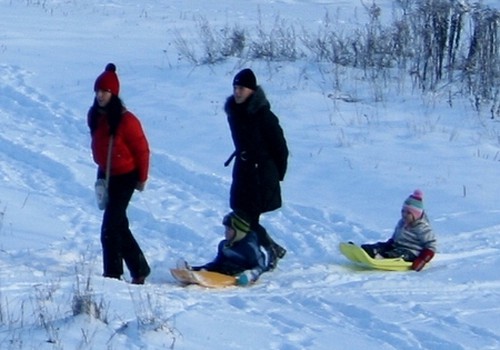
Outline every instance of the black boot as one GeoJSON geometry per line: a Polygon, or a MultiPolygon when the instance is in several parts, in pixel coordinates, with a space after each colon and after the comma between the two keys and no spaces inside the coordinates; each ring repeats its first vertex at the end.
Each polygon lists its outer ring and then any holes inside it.
{"type": "Polygon", "coordinates": [[[274,270],[277,266],[278,260],[278,258],[275,251],[272,247],[273,246],[267,246],[269,247],[264,247],[264,248],[266,251],[268,258],[268,262],[267,266],[266,271],[270,271],[274,270]]]}
{"type": "Polygon", "coordinates": [[[274,242],[273,243],[272,247],[278,259],[283,259],[287,252],[287,251],[285,248],[274,242]]]}
{"type": "Polygon", "coordinates": [[[375,258],[376,254],[377,256],[378,250],[376,244],[362,244],[361,247],[371,258],[375,258]]]}

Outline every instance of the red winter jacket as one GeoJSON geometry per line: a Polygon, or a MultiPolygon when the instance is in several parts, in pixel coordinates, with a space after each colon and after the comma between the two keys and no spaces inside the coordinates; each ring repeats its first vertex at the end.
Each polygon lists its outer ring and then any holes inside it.
{"type": "MultiPolygon", "coordinates": [[[[111,159],[111,166],[110,175],[122,175],[137,170],[139,175],[138,182],[145,182],[148,176],[150,151],[148,143],[139,120],[135,115],[128,111],[124,111],[114,138],[111,159]]],[[[99,115],[97,122],[97,126],[92,136],[91,146],[94,160],[98,166],[100,171],[105,172],[106,168],[108,150],[110,134],[108,122],[105,115],[99,115]]]]}

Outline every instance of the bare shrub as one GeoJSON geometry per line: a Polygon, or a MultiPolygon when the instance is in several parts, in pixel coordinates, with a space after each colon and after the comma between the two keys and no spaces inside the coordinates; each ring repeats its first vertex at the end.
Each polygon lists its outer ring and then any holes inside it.
{"type": "Polygon", "coordinates": [[[161,298],[157,298],[149,293],[144,294],[139,290],[137,295],[130,290],[131,300],[132,298],[137,320],[137,325],[142,330],[160,332],[165,335],[170,343],[169,349],[174,349],[177,338],[180,336],[180,332],[172,325],[173,321],[171,317],[166,316],[164,310],[168,307],[162,303],[164,303],[161,298]]]}
{"type": "MultiPolygon", "coordinates": [[[[397,68],[400,88],[409,75],[415,87],[425,92],[436,91],[445,87],[450,92],[442,94],[448,97],[461,93],[470,96],[477,111],[489,105],[492,117],[499,115],[500,57],[500,12],[478,4],[470,5],[465,1],[445,0],[394,0],[393,22],[383,26],[381,19],[381,8],[374,2],[363,7],[369,19],[366,24],[347,33],[336,29],[327,11],[317,32],[311,33],[303,28],[299,40],[302,46],[297,45],[298,38],[294,27],[277,15],[270,29],[265,27],[259,9],[259,21],[254,33],[246,31],[237,26],[231,27],[227,26],[219,30],[214,29],[205,18],[198,18],[198,43],[189,42],[181,35],[177,34],[176,43],[180,56],[195,65],[204,64],[215,64],[231,57],[270,61],[293,61],[303,58],[310,58],[319,64],[328,63],[335,67],[329,71],[335,72],[337,66],[360,68],[372,86],[377,101],[382,99],[382,88],[397,68]]],[[[338,77],[332,77],[336,82],[335,86],[339,87],[338,77]]]]}
{"type": "Polygon", "coordinates": [[[199,63],[194,45],[187,40],[178,30],[174,34],[174,44],[177,48],[179,57],[179,59],[186,59],[190,63],[195,66],[199,64],[199,63]]]}
{"type": "Polygon", "coordinates": [[[273,27],[268,31],[266,31],[260,17],[256,36],[249,44],[248,58],[253,59],[261,59],[269,61],[295,61],[299,56],[296,43],[297,39],[294,27],[278,16],[275,20],[273,27]]]}
{"type": "Polygon", "coordinates": [[[77,272],[76,276],[77,280],[76,285],[71,305],[73,316],[83,315],[87,315],[99,320],[107,324],[108,322],[107,315],[108,305],[101,297],[100,301],[97,301],[91,285],[91,279],[90,274],[86,277],[84,283],[81,282],[81,277],[77,272]]]}
{"type": "Polygon", "coordinates": [[[496,112],[498,116],[500,76],[500,12],[487,8],[483,7],[479,4],[475,4],[472,13],[472,23],[473,29],[465,65],[463,70],[468,91],[474,96],[476,108],[480,110],[483,101],[493,101],[491,108],[493,118],[496,112]]]}
{"type": "Polygon", "coordinates": [[[221,35],[220,39],[222,42],[222,46],[221,51],[223,57],[241,57],[245,48],[246,42],[246,38],[245,31],[237,26],[231,28],[227,26],[221,30],[221,35]]]}
{"type": "Polygon", "coordinates": [[[301,39],[302,43],[312,56],[313,59],[318,62],[328,62],[345,66],[356,66],[356,56],[355,54],[356,48],[354,44],[355,38],[348,38],[334,30],[330,15],[327,11],[322,22],[322,26],[319,28],[317,33],[312,34],[304,30],[301,39]]]}
{"type": "Polygon", "coordinates": [[[206,17],[197,17],[197,29],[198,35],[195,37],[200,41],[197,46],[193,43],[189,42],[179,31],[175,33],[174,43],[181,58],[184,58],[194,65],[207,64],[215,64],[222,61],[231,56],[236,57],[240,57],[245,47],[245,32],[236,25],[233,27],[226,26],[220,30],[213,29],[206,17]],[[196,52],[199,47],[200,52],[196,52]]]}

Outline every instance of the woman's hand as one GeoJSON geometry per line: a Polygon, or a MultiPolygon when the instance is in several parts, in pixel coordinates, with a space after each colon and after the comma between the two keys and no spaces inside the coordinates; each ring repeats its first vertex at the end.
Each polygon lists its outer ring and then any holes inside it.
{"type": "Polygon", "coordinates": [[[145,189],[146,182],[138,182],[135,188],[137,190],[141,192],[145,189]]]}

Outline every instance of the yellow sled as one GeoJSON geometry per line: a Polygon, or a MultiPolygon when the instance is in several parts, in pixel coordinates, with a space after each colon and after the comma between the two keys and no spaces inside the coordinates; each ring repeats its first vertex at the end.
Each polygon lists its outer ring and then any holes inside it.
{"type": "Polygon", "coordinates": [[[406,271],[411,270],[412,263],[405,260],[401,258],[394,258],[374,259],[369,256],[365,250],[355,244],[351,242],[343,242],[339,244],[339,248],[342,254],[351,261],[356,263],[367,268],[391,271],[406,271]]]}

